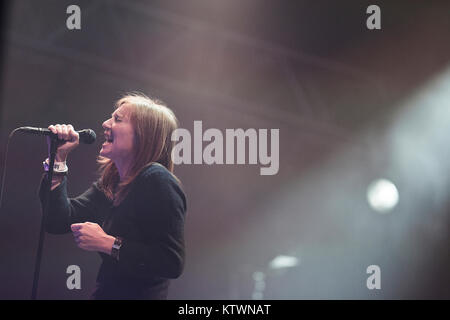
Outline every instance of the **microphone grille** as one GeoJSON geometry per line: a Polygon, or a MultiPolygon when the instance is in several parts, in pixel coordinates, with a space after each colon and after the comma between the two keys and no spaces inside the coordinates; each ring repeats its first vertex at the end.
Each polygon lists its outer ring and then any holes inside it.
{"type": "Polygon", "coordinates": [[[84,129],[79,132],[79,136],[80,142],[87,144],[91,144],[95,142],[96,138],[96,135],[94,131],[90,129],[84,129]]]}

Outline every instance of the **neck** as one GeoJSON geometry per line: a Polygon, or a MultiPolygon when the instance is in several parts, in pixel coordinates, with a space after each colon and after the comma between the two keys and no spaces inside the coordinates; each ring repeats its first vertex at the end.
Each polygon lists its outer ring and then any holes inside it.
{"type": "Polygon", "coordinates": [[[118,171],[120,177],[120,181],[122,181],[126,178],[129,173],[129,171],[131,168],[131,161],[123,160],[119,161],[114,161],[114,163],[118,171]]]}

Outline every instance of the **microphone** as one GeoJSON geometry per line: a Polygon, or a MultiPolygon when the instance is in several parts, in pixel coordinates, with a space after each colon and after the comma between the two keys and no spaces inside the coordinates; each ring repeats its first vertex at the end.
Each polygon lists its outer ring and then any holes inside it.
{"type": "MultiPolygon", "coordinates": [[[[26,127],[21,127],[17,129],[17,130],[21,132],[32,134],[42,135],[49,136],[56,136],[53,132],[46,128],[26,127]]],[[[96,135],[94,131],[90,129],[82,129],[84,130],[77,131],[79,135],[79,140],[81,143],[88,144],[92,144],[96,139],[96,135]]]]}

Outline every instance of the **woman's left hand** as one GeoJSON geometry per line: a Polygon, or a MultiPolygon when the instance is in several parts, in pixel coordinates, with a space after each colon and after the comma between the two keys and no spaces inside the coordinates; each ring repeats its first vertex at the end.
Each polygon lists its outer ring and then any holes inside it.
{"type": "Polygon", "coordinates": [[[111,254],[111,250],[115,240],[115,238],[105,233],[103,229],[96,223],[88,222],[83,223],[76,223],[71,225],[71,229],[74,236],[77,244],[79,248],[89,251],[97,251],[109,254],[111,254]]]}

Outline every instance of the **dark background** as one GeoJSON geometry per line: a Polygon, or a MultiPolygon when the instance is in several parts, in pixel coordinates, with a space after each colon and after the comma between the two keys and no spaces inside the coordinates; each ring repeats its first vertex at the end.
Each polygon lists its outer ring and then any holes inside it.
{"type": "MultiPolygon", "coordinates": [[[[265,299],[449,299],[449,228],[450,56],[450,6],[448,1],[208,1],[103,1],[19,0],[2,4],[1,124],[0,139],[2,169],[8,133],[18,126],[46,127],[55,123],[71,123],[76,128],[91,128],[101,135],[101,123],[111,114],[114,101],[127,91],[141,91],[166,102],[180,119],[180,126],[192,132],[194,119],[203,121],[203,129],[250,128],[280,128],[280,170],[276,176],[260,176],[259,165],[178,165],[174,173],[182,180],[189,201],[186,228],[187,259],[184,274],[172,283],[170,299],[251,299],[254,286],[253,272],[265,272],[265,299]],[[371,209],[365,197],[368,184],[381,177],[396,183],[401,202],[389,214],[380,214],[371,209]],[[381,30],[366,29],[366,8],[372,3],[381,6],[381,30]],[[81,30],[66,29],[66,7],[74,3],[81,7],[81,30]],[[284,270],[269,270],[268,263],[278,255],[296,256],[301,264],[284,270]],[[366,267],[380,265],[382,290],[366,289],[366,267]]],[[[44,138],[16,134],[10,142],[3,204],[0,214],[0,299],[28,299],[30,295],[40,220],[40,204],[36,195],[46,154],[44,138]]],[[[101,260],[97,254],[77,249],[71,235],[46,235],[38,297],[42,299],[88,299],[101,260]],[[66,289],[66,268],[73,263],[82,269],[82,290],[66,289]]],[[[97,177],[95,160],[103,140],[101,136],[93,146],[81,146],[69,156],[69,192],[73,197],[84,191],[97,177]]]]}

